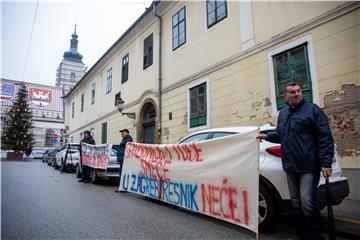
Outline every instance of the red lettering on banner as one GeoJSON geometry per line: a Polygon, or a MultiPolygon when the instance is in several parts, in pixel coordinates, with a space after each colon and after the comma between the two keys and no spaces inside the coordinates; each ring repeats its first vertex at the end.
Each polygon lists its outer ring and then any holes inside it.
{"type": "Polygon", "coordinates": [[[173,150],[177,153],[177,158],[178,156],[177,160],[180,160],[180,155],[178,151],[176,145],[178,144],[173,144],[175,145],[172,145],[173,150]]]}
{"type": "Polygon", "coordinates": [[[150,160],[140,159],[141,163],[141,168],[140,175],[147,176],[154,178],[162,179],[165,181],[169,181],[171,180],[167,178],[167,174],[169,171],[168,164],[172,164],[170,159],[163,160],[159,159],[154,159],[150,160]]]}
{"type": "MultiPolygon", "coordinates": [[[[228,180],[225,178],[223,181],[221,186],[217,186],[212,184],[201,184],[202,210],[203,213],[208,213],[213,216],[231,220],[234,222],[241,223],[237,212],[238,206],[237,198],[238,200],[238,192],[236,188],[232,186],[228,185],[228,180]],[[220,209],[220,211],[217,210],[220,209]]],[[[242,192],[244,211],[244,223],[248,226],[248,204],[247,191],[243,190],[242,192]]]]}
{"type": "Polygon", "coordinates": [[[153,145],[137,143],[129,143],[126,148],[125,155],[127,157],[134,157],[146,160],[147,161],[154,159],[158,159],[162,160],[167,159],[174,159],[170,149],[172,149],[176,154],[177,160],[188,161],[194,161],[198,162],[203,161],[201,154],[201,149],[194,143],[177,144],[165,145],[163,148],[159,145],[153,145]]]}
{"type": "Polygon", "coordinates": [[[197,147],[196,144],[197,143],[192,142],[194,143],[191,143],[192,148],[194,149],[195,155],[195,161],[203,161],[202,157],[201,156],[201,152],[202,150],[197,147]]]}
{"type": "Polygon", "coordinates": [[[172,155],[168,148],[168,145],[165,145],[165,148],[166,150],[169,155],[169,159],[172,159],[172,155]]]}
{"type": "Polygon", "coordinates": [[[250,224],[249,223],[249,219],[248,204],[248,192],[245,190],[240,191],[242,192],[244,204],[244,220],[246,225],[250,224]]]}

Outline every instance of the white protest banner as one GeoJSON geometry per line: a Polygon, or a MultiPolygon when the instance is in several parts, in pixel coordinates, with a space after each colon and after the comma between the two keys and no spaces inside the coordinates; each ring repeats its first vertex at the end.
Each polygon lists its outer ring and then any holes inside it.
{"type": "Polygon", "coordinates": [[[107,169],[110,156],[112,149],[112,144],[91,145],[85,143],[81,143],[82,163],[82,164],[93,168],[100,169],[107,169]]]}
{"type": "Polygon", "coordinates": [[[195,143],[173,144],[165,144],[159,145],[153,144],[127,143],[119,190],[136,193],[156,199],[236,224],[258,233],[258,200],[259,172],[258,168],[259,162],[259,144],[256,138],[258,130],[254,129],[247,132],[217,139],[195,143]]]}

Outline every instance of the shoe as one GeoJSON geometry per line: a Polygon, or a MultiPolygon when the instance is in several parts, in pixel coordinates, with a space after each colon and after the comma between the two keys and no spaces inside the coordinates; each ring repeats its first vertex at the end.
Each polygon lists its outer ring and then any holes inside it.
{"type": "Polygon", "coordinates": [[[85,180],[84,183],[90,183],[90,181],[89,180],[85,180]]]}
{"type": "Polygon", "coordinates": [[[117,193],[121,192],[118,190],[113,191],[116,193],[117,193]]]}
{"type": "Polygon", "coordinates": [[[79,182],[84,182],[85,180],[84,179],[80,179],[80,180],[77,181],[79,182]]]}

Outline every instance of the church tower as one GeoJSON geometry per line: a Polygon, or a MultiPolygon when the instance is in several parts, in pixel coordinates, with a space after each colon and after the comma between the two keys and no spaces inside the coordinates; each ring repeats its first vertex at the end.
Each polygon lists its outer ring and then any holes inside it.
{"type": "Polygon", "coordinates": [[[77,82],[82,78],[86,71],[86,65],[82,61],[83,56],[78,52],[78,36],[76,32],[77,25],[75,25],[74,32],[70,41],[70,49],[63,54],[63,60],[61,61],[57,70],[56,79],[56,86],[61,88],[64,96],[66,95],[77,82]]]}

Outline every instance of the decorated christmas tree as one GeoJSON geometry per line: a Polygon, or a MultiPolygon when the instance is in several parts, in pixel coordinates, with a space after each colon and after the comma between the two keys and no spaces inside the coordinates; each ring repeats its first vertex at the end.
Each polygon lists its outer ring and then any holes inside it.
{"type": "Polygon", "coordinates": [[[28,153],[32,151],[31,150],[34,144],[32,129],[32,124],[31,120],[32,116],[32,113],[28,106],[27,100],[28,96],[28,92],[25,85],[23,83],[20,87],[13,105],[5,115],[4,124],[4,129],[1,138],[2,149],[7,150],[12,150],[18,153],[24,152],[28,153]]]}

